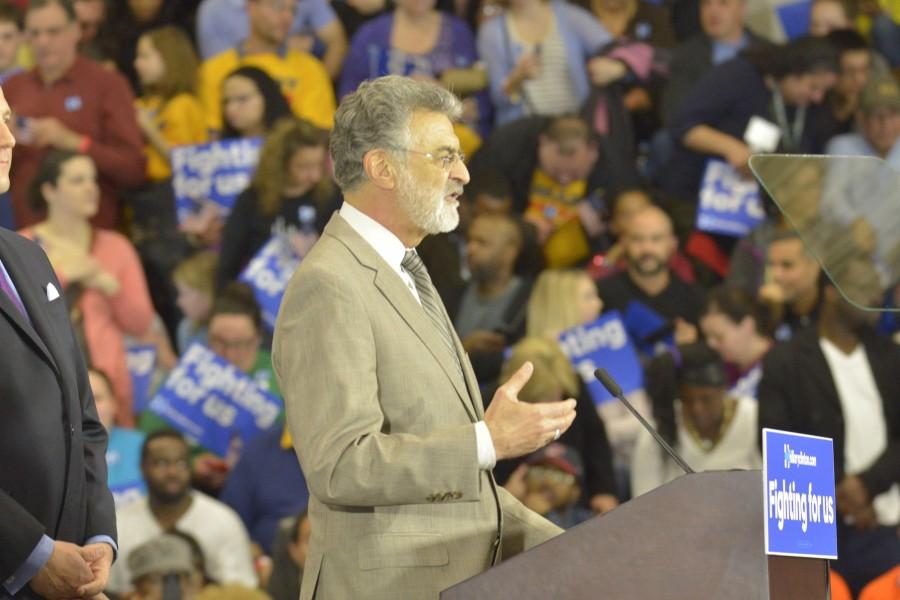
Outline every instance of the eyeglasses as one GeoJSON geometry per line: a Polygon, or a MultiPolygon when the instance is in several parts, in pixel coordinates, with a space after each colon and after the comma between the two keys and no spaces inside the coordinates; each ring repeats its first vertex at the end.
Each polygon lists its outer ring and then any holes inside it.
{"type": "Polygon", "coordinates": [[[446,154],[438,155],[431,152],[424,152],[402,147],[393,147],[389,147],[394,150],[408,152],[421,155],[428,159],[445,171],[449,172],[457,163],[464,163],[466,157],[464,152],[460,151],[450,152],[446,154]]]}

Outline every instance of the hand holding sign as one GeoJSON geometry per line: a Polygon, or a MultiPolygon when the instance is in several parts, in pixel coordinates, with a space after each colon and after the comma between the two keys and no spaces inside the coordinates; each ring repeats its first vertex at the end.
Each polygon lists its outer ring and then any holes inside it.
{"type": "Polygon", "coordinates": [[[522,456],[538,449],[555,439],[570,427],[575,417],[576,400],[570,399],[559,402],[551,402],[532,404],[521,402],[518,398],[518,394],[528,381],[533,373],[533,365],[527,361],[495,393],[485,415],[484,421],[490,432],[497,460],[522,456]]]}
{"type": "MultiPolygon", "coordinates": [[[[719,160],[708,160],[701,184],[696,223],[697,228],[703,231],[737,237],[742,237],[765,218],[759,194],[759,186],[755,181],[746,179],[730,160],[728,164],[719,160]]],[[[744,160],[749,157],[749,149],[748,153],[744,160]]]]}

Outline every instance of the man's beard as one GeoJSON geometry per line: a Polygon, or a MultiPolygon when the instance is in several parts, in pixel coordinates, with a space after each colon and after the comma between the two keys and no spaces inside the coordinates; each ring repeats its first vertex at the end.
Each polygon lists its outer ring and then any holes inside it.
{"type": "Polygon", "coordinates": [[[421,229],[430,235],[452,231],[457,227],[459,220],[458,206],[445,201],[445,196],[454,193],[461,193],[463,187],[458,184],[448,181],[445,189],[438,191],[431,191],[424,189],[413,179],[408,170],[401,168],[399,178],[397,196],[399,205],[415,226],[421,229]]]}
{"type": "Polygon", "coordinates": [[[645,254],[634,258],[627,256],[628,262],[632,269],[642,276],[649,276],[656,275],[662,272],[666,269],[667,265],[665,261],[653,255],[645,254]],[[653,262],[645,260],[652,257],[653,262]]]}

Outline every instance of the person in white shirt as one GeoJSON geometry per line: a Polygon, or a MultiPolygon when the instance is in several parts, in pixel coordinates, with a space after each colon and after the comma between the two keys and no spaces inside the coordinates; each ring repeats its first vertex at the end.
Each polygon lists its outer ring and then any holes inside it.
{"type": "MultiPolygon", "coordinates": [[[[860,306],[880,306],[882,293],[879,275],[869,260],[862,256],[839,263],[832,261],[829,273],[838,285],[824,285],[821,311],[816,326],[808,328],[786,343],[773,348],[763,361],[763,374],[758,390],[759,426],[830,438],[834,441],[834,460],[838,517],[837,532],[839,558],[834,567],[847,581],[854,595],[869,581],[900,562],[900,539],[896,533],[900,521],[900,351],[900,346],[874,332],[871,324],[881,313],[861,310],[849,302],[847,297],[860,306]]],[[[834,248],[842,247],[838,240],[831,240],[834,248]]]]}
{"type": "MultiPolygon", "coordinates": [[[[677,347],[677,352],[657,357],[647,372],[647,389],[653,401],[656,428],[694,470],[756,469],[762,465],[756,441],[757,404],[752,398],[730,396],[724,366],[718,354],[702,341],[677,347]]],[[[683,474],[682,470],[664,451],[646,430],[641,430],[632,458],[631,486],[633,496],[641,495],[683,474]]]]}
{"type": "Polygon", "coordinates": [[[180,434],[172,430],[162,430],[148,435],[142,450],[141,469],[148,488],[148,496],[129,504],[117,511],[117,526],[119,533],[119,554],[110,575],[108,590],[120,594],[130,591],[132,578],[128,565],[129,554],[137,547],[167,531],[175,529],[189,534],[197,540],[203,552],[207,574],[218,584],[238,583],[254,589],[258,583],[251,556],[250,539],[238,515],[224,504],[191,488],[188,444],[180,434]]]}

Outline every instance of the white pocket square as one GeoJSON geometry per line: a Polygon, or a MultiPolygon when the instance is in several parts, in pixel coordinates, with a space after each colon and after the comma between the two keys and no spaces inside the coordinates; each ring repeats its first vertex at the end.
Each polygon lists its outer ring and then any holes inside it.
{"type": "Polygon", "coordinates": [[[46,287],[47,299],[49,301],[53,301],[60,297],[60,295],[56,287],[52,283],[48,283],[46,287]]]}

